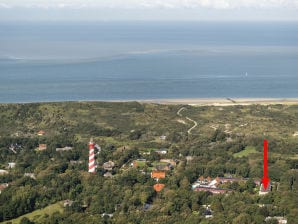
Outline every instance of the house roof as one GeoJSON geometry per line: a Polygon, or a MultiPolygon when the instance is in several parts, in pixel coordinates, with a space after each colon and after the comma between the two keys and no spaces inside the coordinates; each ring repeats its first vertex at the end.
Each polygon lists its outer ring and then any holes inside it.
{"type": "Polygon", "coordinates": [[[160,179],[165,178],[166,174],[164,171],[152,171],[151,174],[151,178],[156,178],[160,179]]]}
{"type": "Polygon", "coordinates": [[[157,183],[159,184],[155,184],[153,187],[156,192],[160,192],[165,186],[165,184],[163,184],[157,183]]]}
{"type": "Polygon", "coordinates": [[[44,130],[40,130],[40,132],[39,130],[37,134],[40,135],[44,135],[45,133],[45,131],[44,130]]]}
{"type": "Polygon", "coordinates": [[[8,171],[1,169],[0,170],[0,174],[8,174],[8,171]]]}
{"type": "Polygon", "coordinates": [[[264,188],[263,184],[261,184],[260,189],[261,192],[267,192],[271,191],[271,183],[269,183],[266,189],[264,188]]]}

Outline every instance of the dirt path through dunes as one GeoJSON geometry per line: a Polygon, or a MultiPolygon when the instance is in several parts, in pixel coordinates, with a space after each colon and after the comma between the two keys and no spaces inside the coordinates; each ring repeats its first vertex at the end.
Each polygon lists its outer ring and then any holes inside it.
{"type": "MultiPolygon", "coordinates": [[[[191,134],[191,131],[198,125],[197,122],[186,116],[185,118],[190,121],[194,123],[194,127],[193,125],[189,130],[188,128],[188,132],[187,130],[188,134],[191,134]]],[[[183,107],[181,108],[177,111],[177,115],[181,117],[184,116],[180,113],[184,110],[187,110],[185,109],[187,108],[183,107]]]]}

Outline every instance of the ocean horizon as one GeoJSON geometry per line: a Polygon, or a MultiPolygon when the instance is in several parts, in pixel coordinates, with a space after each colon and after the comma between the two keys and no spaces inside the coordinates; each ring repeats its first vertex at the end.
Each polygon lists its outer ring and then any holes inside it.
{"type": "Polygon", "coordinates": [[[259,23],[221,22],[181,22],[177,23],[169,22],[127,22],[73,23],[8,23],[0,22],[0,103],[48,102],[65,101],[101,101],[202,98],[298,98],[298,23],[292,22],[265,22],[259,23]]]}

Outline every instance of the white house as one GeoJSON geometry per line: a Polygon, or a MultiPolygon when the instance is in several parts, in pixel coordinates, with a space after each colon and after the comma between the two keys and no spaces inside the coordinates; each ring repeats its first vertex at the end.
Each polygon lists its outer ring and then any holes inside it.
{"type": "Polygon", "coordinates": [[[0,170],[0,175],[8,174],[8,171],[1,169],[0,170]]]}
{"type": "Polygon", "coordinates": [[[15,162],[11,162],[9,163],[8,164],[8,168],[12,169],[15,168],[16,164],[15,162]]]}

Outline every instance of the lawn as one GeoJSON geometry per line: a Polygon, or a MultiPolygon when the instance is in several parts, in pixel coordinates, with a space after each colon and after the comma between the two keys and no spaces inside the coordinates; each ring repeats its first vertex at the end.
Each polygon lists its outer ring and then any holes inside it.
{"type": "Polygon", "coordinates": [[[232,155],[236,158],[247,156],[252,153],[256,153],[257,152],[255,148],[256,147],[251,146],[247,146],[245,149],[237,153],[235,153],[232,155]]]}
{"type": "Polygon", "coordinates": [[[25,217],[26,217],[31,220],[37,221],[41,218],[45,216],[46,214],[50,216],[54,213],[57,212],[63,213],[63,202],[57,202],[57,203],[50,205],[42,209],[39,209],[32,212],[19,217],[15,219],[3,222],[0,223],[6,223],[19,224],[22,218],[25,217]]]}

